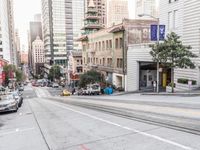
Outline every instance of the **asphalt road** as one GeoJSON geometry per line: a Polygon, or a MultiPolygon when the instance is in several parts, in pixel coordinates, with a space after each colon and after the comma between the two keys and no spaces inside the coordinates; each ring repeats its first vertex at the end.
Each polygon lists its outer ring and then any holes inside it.
{"type": "MultiPolygon", "coordinates": [[[[41,88],[33,88],[29,86],[25,88],[24,95],[24,103],[17,113],[8,113],[0,115],[0,150],[200,150],[200,136],[162,127],[128,119],[95,110],[88,109],[54,101],[54,99],[47,89],[41,88]]],[[[67,100],[73,100],[70,96],[67,100]]],[[[144,98],[147,102],[149,100],[144,98]]]]}

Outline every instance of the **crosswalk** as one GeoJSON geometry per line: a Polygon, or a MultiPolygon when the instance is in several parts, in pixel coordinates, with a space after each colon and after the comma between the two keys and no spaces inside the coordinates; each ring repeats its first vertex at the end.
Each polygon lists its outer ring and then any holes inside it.
{"type": "Polygon", "coordinates": [[[51,97],[51,95],[47,89],[45,88],[36,87],[35,89],[34,87],[35,92],[37,96],[37,97],[42,98],[47,97],[51,97]]]}

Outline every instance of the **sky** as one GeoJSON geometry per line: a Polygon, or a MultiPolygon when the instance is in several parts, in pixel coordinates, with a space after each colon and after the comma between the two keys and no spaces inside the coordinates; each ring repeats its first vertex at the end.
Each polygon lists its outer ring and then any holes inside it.
{"type": "Polygon", "coordinates": [[[14,0],[14,14],[15,24],[15,28],[18,29],[21,43],[21,45],[25,45],[26,51],[29,49],[27,49],[28,45],[28,38],[29,22],[32,21],[33,21],[34,17],[35,14],[40,13],[41,13],[41,0],[14,0]]]}
{"type": "MultiPolygon", "coordinates": [[[[21,47],[23,45],[25,45],[25,49],[27,52],[28,48],[28,38],[29,22],[32,21],[33,21],[34,17],[35,14],[40,13],[41,13],[41,0],[14,0],[14,10],[15,24],[15,28],[18,29],[21,43],[21,47]]],[[[130,18],[133,18],[134,16],[134,1],[136,0],[128,0],[129,2],[129,8],[130,18]]]]}

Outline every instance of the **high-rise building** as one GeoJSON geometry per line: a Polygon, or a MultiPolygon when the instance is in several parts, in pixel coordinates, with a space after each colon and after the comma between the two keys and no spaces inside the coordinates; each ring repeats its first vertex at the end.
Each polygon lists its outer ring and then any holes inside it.
{"type": "Polygon", "coordinates": [[[41,22],[41,14],[35,14],[34,17],[34,21],[37,22],[41,22]]]}
{"type": "Polygon", "coordinates": [[[84,24],[83,20],[84,22],[84,0],[73,0],[72,3],[72,8],[73,18],[72,16],[73,24],[73,50],[82,50],[82,46],[81,42],[79,42],[76,40],[80,37],[82,32],[81,28],[82,28],[84,24]]]}
{"type": "Polygon", "coordinates": [[[40,14],[36,14],[34,17],[34,21],[31,21],[30,23],[30,27],[28,35],[29,39],[28,38],[29,46],[29,67],[31,68],[33,67],[32,52],[32,43],[36,38],[38,36],[41,38],[39,39],[43,39],[42,29],[41,16],[40,14]]]}
{"type": "Polygon", "coordinates": [[[39,36],[37,36],[35,40],[32,43],[32,53],[33,67],[33,71],[34,75],[40,74],[41,69],[40,66],[43,66],[44,62],[44,44],[42,40],[41,40],[39,36]]]}
{"type": "Polygon", "coordinates": [[[5,59],[11,64],[16,64],[16,53],[14,37],[14,25],[13,8],[13,1],[11,0],[0,0],[0,57],[5,59]]]}
{"type": "Polygon", "coordinates": [[[129,18],[128,5],[128,0],[108,0],[107,5],[107,27],[111,27],[110,26],[122,23],[122,21],[125,17],[127,19],[129,18]]]}
{"type": "Polygon", "coordinates": [[[106,11],[106,6],[107,0],[85,0],[85,12],[88,12],[88,9],[89,3],[94,3],[95,7],[96,7],[97,15],[98,15],[100,19],[100,23],[101,23],[103,27],[106,27],[107,16],[105,15],[107,14],[106,11]]]}
{"type": "Polygon", "coordinates": [[[28,52],[25,48],[25,45],[22,45],[21,56],[21,63],[26,64],[28,64],[28,52]]]}
{"type": "MultiPolygon", "coordinates": [[[[139,16],[137,15],[142,14],[147,14],[152,16],[158,18],[159,13],[157,2],[159,1],[155,0],[136,0],[136,6],[135,4],[136,8],[136,12],[135,15],[136,13],[136,18],[139,19],[139,16]]],[[[145,16],[141,18],[144,19],[146,18],[149,19],[149,17],[148,16],[145,16]]]]}
{"type": "Polygon", "coordinates": [[[16,45],[17,59],[17,65],[20,66],[21,62],[21,53],[20,40],[19,34],[17,28],[15,31],[15,41],[16,45]]]}
{"type": "Polygon", "coordinates": [[[44,43],[45,59],[45,63],[49,65],[51,61],[55,64],[61,65],[63,66],[67,64],[67,51],[73,50],[73,32],[72,27],[73,29],[72,20],[72,0],[42,0],[42,9],[43,25],[44,43]]]}

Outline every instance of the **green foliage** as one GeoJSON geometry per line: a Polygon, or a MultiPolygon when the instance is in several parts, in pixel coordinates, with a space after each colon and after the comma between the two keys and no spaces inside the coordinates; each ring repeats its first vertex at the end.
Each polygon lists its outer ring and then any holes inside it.
{"type": "MultiPolygon", "coordinates": [[[[153,59],[154,62],[158,62],[166,65],[173,70],[175,69],[173,68],[191,68],[191,69],[195,68],[195,64],[192,62],[191,58],[195,58],[198,57],[198,56],[190,51],[191,50],[191,46],[187,46],[183,45],[181,39],[180,41],[180,37],[175,33],[173,32],[169,34],[168,33],[166,40],[162,43],[156,43],[155,45],[151,45],[149,46],[153,49],[150,51],[150,55],[154,58],[153,59]]],[[[172,86],[172,93],[174,90],[174,86],[172,86]]],[[[172,85],[174,85],[174,81],[172,81],[172,85]]],[[[174,78],[172,77],[171,77],[172,79],[174,78]]],[[[171,75],[173,75],[172,73],[171,75]]]]}
{"type": "Polygon", "coordinates": [[[198,56],[196,55],[189,50],[191,50],[191,46],[186,46],[182,44],[182,41],[181,41],[179,36],[173,32],[172,33],[167,35],[167,39],[162,43],[156,43],[155,45],[151,45],[149,46],[153,49],[150,51],[150,55],[153,57],[153,61],[157,62],[158,61],[161,63],[168,65],[171,68],[176,68],[174,67],[181,68],[195,68],[195,64],[192,62],[191,58],[194,58],[198,56]]]}
{"type": "Polygon", "coordinates": [[[23,81],[24,77],[23,72],[15,67],[14,65],[8,64],[10,65],[6,65],[3,67],[3,71],[5,72],[6,79],[5,77],[5,84],[8,85],[10,77],[10,72],[14,72],[16,76],[16,81],[19,81],[17,82],[23,81]]]}
{"type": "Polygon", "coordinates": [[[80,87],[84,87],[88,84],[96,83],[103,82],[104,81],[104,77],[98,72],[94,70],[91,70],[87,72],[82,75],[81,75],[80,79],[79,84],[80,87]]]}
{"type": "Polygon", "coordinates": [[[48,75],[48,79],[52,81],[55,79],[60,79],[61,75],[62,77],[61,70],[60,66],[56,65],[55,65],[53,66],[52,66],[50,70],[48,75]]]}
{"type": "MultiPolygon", "coordinates": [[[[183,84],[188,84],[189,79],[181,78],[180,78],[176,80],[178,81],[176,82],[183,84]]],[[[192,85],[196,85],[197,83],[197,81],[193,80],[189,80],[192,81],[192,85]]]]}

